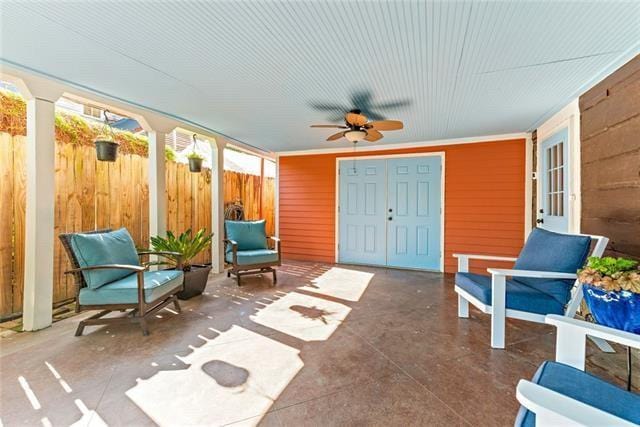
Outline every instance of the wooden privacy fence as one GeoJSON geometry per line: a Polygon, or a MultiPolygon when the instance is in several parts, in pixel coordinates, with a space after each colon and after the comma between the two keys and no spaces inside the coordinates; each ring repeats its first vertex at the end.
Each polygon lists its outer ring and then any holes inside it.
{"type": "MultiPolygon", "coordinates": [[[[55,175],[55,197],[54,304],[75,297],[73,283],[63,273],[69,266],[65,253],[57,238],[59,233],[105,228],[127,228],[139,247],[148,247],[149,235],[148,158],[133,154],[120,155],[115,163],[97,162],[94,147],[56,142],[55,175]]],[[[25,207],[26,184],[25,179],[25,137],[0,133],[0,318],[22,311],[24,271],[25,207]]],[[[190,173],[187,165],[167,161],[166,169],[167,185],[167,229],[176,233],[203,228],[211,231],[211,171],[206,169],[200,174],[190,173]]],[[[267,218],[268,233],[273,234],[274,220],[274,178],[265,178],[261,193],[261,177],[229,171],[224,171],[225,203],[239,199],[245,204],[247,219],[267,218]]],[[[211,252],[209,248],[197,257],[196,262],[210,262],[211,252]]]]}

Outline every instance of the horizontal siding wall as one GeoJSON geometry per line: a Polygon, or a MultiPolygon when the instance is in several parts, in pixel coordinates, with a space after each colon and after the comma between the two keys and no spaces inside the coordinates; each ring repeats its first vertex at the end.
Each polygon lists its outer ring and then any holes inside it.
{"type": "MultiPolygon", "coordinates": [[[[436,147],[369,152],[359,152],[358,155],[402,154],[441,151],[445,152],[445,272],[455,272],[457,264],[451,254],[459,252],[504,255],[517,255],[523,243],[524,235],[525,140],[513,140],[465,144],[436,147]]],[[[335,262],[335,235],[336,157],[341,156],[352,156],[353,153],[280,157],[279,163],[279,233],[283,243],[283,258],[329,262],[335,262]]],[[[486,263],[476,263],[471,266],[477,272],[486,268],[486,263]]]]}
{"type": "Polygon", "coordinates": [[[607,255],[629,257],[640,259],[640,62],[639,55],[581,96],[579,101],[581,114],[581,175],[582,197],[581,232],[604,235],[610,238],[607,255]]]}

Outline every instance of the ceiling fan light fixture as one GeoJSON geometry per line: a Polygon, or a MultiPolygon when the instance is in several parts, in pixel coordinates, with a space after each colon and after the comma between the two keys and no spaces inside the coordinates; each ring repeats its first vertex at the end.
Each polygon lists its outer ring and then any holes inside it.
{"type": "Polygon", "coordinates": [[[367,132],[363,130],[351,130],[346,132],[345,131],[344,137],[351,142],[357,142],[362,140],[367,136],[367,132]]]}

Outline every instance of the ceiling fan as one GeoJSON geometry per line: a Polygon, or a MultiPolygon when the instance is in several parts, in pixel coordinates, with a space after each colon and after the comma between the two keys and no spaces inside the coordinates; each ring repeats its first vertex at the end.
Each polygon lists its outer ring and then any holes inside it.
{"type": "Polygon", "coordinates": [[[326,124],[322,125],[311,125],[312,128],[331,128],[346,129],[328,137],[326,141],[336,141],[343,137],[349,141],[355,143],[362,140],[372,142],[382,139],[384,135],[379,131],[388,131],[399,130],[403,128],[403,122],[396,120],[390,120],[368,121],[368,118],[362,114],[361,110],[355,109],[346,113],[344,117],[345,125],[326,124]]]}

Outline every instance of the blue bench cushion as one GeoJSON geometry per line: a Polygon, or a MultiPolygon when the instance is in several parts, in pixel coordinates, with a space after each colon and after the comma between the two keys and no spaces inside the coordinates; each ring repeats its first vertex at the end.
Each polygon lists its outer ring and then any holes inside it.
{"type": "MultiPolygon", "coordinates": [[[[225,228],[227,239],[233,240],[237,242],[239,251],[264,249],[268,249],[265,227],[266,222],[265,220],[253,221],[233,221],[227,220],[225,223],[225,228]]],[[[231,245],[227,245],[226,251],[231,252],[231,245]]]]}
{"type": "MultiPolygon", "coordinates": [[[[564,314],[564,307],[569,300],[572,284],[561,280],[536,282],[527,284],[516,279],[506,280],[506,308],[541,314],[564,314]]],[[[456,273],[455,280],[456,285],[487,305],[491,305],[492,288],[490,276],[471,273],[456,273]]]]}
{"type": "MultiPolygon", "coordinates": [[[[132,274],[119,280],[105,285],[95,289],[85,287],[80,290],[79,299],[81,305],[124,304],[134,304],[138,302],[137,274],[132,274]]],[[[183,271],[169,270],[164,270],[160,271],[148,271],[144,273],[145,302],[150,303],[156,300],[163,295],[180,287],[183,283],[184,275],[183,271]]]]}
{"type": "MultiPolygon", "coordinates": [[[[237,251],[237,261],[238,265],[247,265],[269,263],[273,263],[278,261],[278,252],[274,250],[264,249],[260,249],[256,250],[237,251]]],[[[226,253],[226,261],[232,264],[233,260],[233,253],[226,253]]]]}
{"type": "MultiPolygon", "coordinates": [[[[532,382],[571,398],[636,424],[640,424],[640,396],[610,384],[597,377],[567,365],[556,362],[546,361],[539,368],[533,378],[532,382]]],[[[521,406],[514,424],[517,427],[535,427],[535,414],[521,406]]]]}
{"type": "MultiPolygon", "coordinates": [[[[530,234],[527,241],[514,265],[514,269],[521,270],[574,273],[584,265],[589,253],[591,242],[591,238],[587,236],[569,235],[551,232],[537,227],[530,234]]],[[[520,283],[533,284],[544,282],[544,279],[526,278],[519,278],[520,283]]],[[[573,283],[575,280],[563,280],[568,283],[573,283]]]]}
{"type": "MultiPolygon", "coordinates": [[[[81,267],[85,267],[109,264],[140,265],[139,260],[133,239],[125,228],[122,228],[111,232],[94,234],[85,234],[79,233],[71,236],[71,247],[81,267]]],[[[106,270],[87,271],[82,273],[88,288],[95,289],[109,283],[115,281],[131,274],[131,270],[115,269],[104,269],[106,270]]]]}

